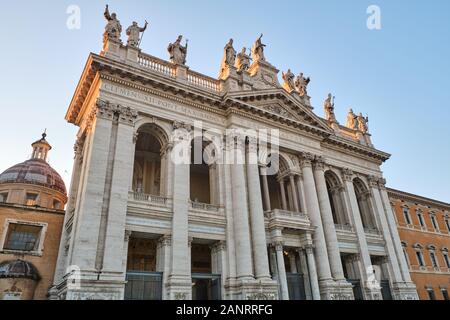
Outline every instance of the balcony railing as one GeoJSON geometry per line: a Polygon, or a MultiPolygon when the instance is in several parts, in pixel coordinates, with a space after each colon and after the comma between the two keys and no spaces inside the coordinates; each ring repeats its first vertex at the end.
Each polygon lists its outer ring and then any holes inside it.
{"type": "Polygon", "coordinates": [[[212,212],[219,212],[220,210],[220,206],[215,205],[211,204],[203,203],[195,201],[190,201],[190,207],[195,210],[200,210],[212,212]]]}
{"type": "Polygon", "coordinates": [[[353,232],[354,230],[352,226],[347,224],[346,225],[340,224],[335,224],[335,229],[339,231],[342,231],[353,232]]]}
{"type": "Polygon", "coordinates": [[[307,215],[303,213],[299,212],[292,211],[279,209],[275,209],[271,211],[266,211],[265,214],[266,217],[269,218],[273,216],[282,216],[286,217],[299,218],[308,220],[309,219],[307,215]]]}
{"type": "Polygon", "coordinates": [[[187,74],[187,82],[195,86],[199,87],[216,92],[220,92],[220,84],[219,80],[206,76],[196,72],[192,71],[189,70],[187,74]]]}
{"type": "Polygon", "coordinates": [[[163,74],[172,78],[176,78],[176,69],[174,65],[168,62],[158,58],[142,53],[140,53],[138,59],[138,63],[145,68],[149,69],[155,72],[163,74]]]}
{"type": "Polygon", "coordinates": [[[378,229],[372,228],[364,228],[364,232],[367,234],[374,235],[378,236],[381,235],[380,231],[378,229]]]}
{"type": "Polygon", "coordinates": [[[151,195],[143,193],[135,192],[130,192],[129,195],[129,200],[133,200],[138,201],[152,203],[152,204],[165,205],[167,204],[167,198],[161,196],[151,195]]]}

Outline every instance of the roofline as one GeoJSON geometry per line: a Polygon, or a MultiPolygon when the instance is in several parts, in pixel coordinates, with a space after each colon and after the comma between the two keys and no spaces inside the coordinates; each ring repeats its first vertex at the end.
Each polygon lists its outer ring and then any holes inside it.
{"type": "Polygon", "coordinates": [[[410,201],[418,203],[425,203],[432,206],[441,208],[441,209],[450,211],[450,203],[448,203],[441,201],[429,198],[414,194],[399,190],[390,188],[387,188],[388,194],[395,197],[396,196],[400,198],[403,198],[410,201]]]}

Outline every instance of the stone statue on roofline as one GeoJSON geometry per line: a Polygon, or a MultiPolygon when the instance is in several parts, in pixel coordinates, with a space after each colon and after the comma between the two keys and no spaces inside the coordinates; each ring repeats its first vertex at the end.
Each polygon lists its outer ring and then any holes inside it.
{"type": "Polygon", "coordinates": [[[295,82],[295,86],[297,91],[301,97],[306,96],[307,96],[307,87],[310,82],[310,77],[306,78],[303,73],[300,73],[295,82]]]}
{"type": "Polygon", "coordinates": [[[338,123],[337,122],[334,111],[334,97],[330,92],[324,102],[324,106],[325,118],[330,124],[334,123],[338,123]]]}
{"type": "Polygon", "coordinates": [[[180,65],[185,65],[186,61],[187,52],[188,46],[188,40],[186,40],[186,45],[184,46],[183,47],[181,43],[182,39],[182,35],[179,35],[177,39],[174,43],[170,43],[168,47],[168,51],[170,55],[170,59],[172,63],[180,65]]]}
{"type": "Polygon", "coordinates": [[[366,133],[368,132],[368,126],[369,118],[362,115],[362,113],[358,113],[360,114],[357,117],[358,126],[358,130],[365,134],[366,133]]]}
{"type": "Polygon", "coordinates": [[[236,52],[233,46],[233,39],[230,39],[228,43],[226,45],[224,49],[224,55],[223,62],[223,66],[234,66],[235,64],[236,56],[236,52]]]}
{"type": "Polygon", "coordinates": [[[250,56],[246,54],[247,49],[245,48],[246,47],[242,48],[241,52],[237,54],[236,63],[235,61],[235,66],[238,72],[246,71],[249,69],[251,60],[250,56]]]}
{"type": "Polygon", "coordinates": [[[108,5],[106,5],[104,16],[107,21],[107,24],[105,28],[104,37],[104,41],[109,40],[118,41],[116,42],[121,42],[120,36],[121,38],[122,27],[119,20],[118,21],[116,13],[114,13],[110,14],[108,5]]]}
{"type": "Polygon", "coordinates": [[[282,77],[284,81],[283,87],[289,92],[293,92],[291,91],[295,90],[295,76],[291,71],[289,68],[288,71],[286,73],[282,72],[282,77]]]}
{"type": "Polygon", "coordinates": [[[353,130],[357,130],[358,128],[358,124],[357,117],[354,113],[352,109],[350,107],[347,117],[346,127],[351,129],[353,130]]]}
{"type": "Polygon", "coordinates": [[[131,47],[135,47],[135,48],[139,47],[140,43],[140,33],[145,31],[148,25],[148,23],[146,20],[144,27],[139,27],[138,23],[134,21],[133,21],[132,25],[127,28],[126,33],[128,37],[127,45],[131,47]]]}
{"type": "Polygon", "coordinates": [[[266,45],[262,43],[262,39],[263,35],[262,33],[258,39],[257,39],[253,45],[252,50],[252,57],[255,62],[262,61],[266,61],[264,54],[264,48],[266,45]]]}

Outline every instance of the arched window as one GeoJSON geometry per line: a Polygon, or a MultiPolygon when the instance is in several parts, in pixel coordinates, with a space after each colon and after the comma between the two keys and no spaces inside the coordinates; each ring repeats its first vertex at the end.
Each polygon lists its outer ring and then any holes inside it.
{"type": "Polygon", "coordinates": [[[215,155],[215,151],[213,142],[209,142],[205,138],[200,136],[192,140],[191,145],[190,183],[190,199],[195,203],[199,202],[200,203],[218,205],[218,180],[217,167],[214,160],[215,155]]]}
{"type": "Polygon", "coordinates": [[[423,249],[422,245],[418,244],[415,244],[413,247],[415,251],[418,264],[421,267],[426,267],[423,255],[423,249]]]}
{"type": "Polygon", "coordinates": [[[447,268],[450,268],[450,263],[449,252],[448,248],[444,247],[443,249],[442,247],[442,252],[445,264],[447,268]]]}
{"type": "Polygon", "coordinates": [[[162,149],[167,144],[168,140],[162,129],[154,124],[147,124],[138,129],[138,137],[136,143],[132,186],[132,190],[137,193],[160,196],[164,194],[164,187],[162,179],[165,178],[164,170],[166,163],[161,158],[162,149]]]}
{"type": "Polygon", "coordinates": [[[261,183],[261,188],[265,204],[263,209],[268,210],[277,209],[291,211],[293,212],[301,210],[301,198],[302,196],[298,184],[298,180],[291,171],[288,163],[284,156],[280,155],[273,157],[269,155],[271,159],[271,166],[274,165],[278,167],[277,174],[267,175],[261,175],[260,179],[261,183]],[[265,184],[267,181],[267,190],[265,190],[265,184]],[[271,204],[269,209],[267,203],[271,204]],[[269,201],[266,200],[268,196],[269,201]]]}
{"type": "Polygon", "coordinates": [[[433,268],[439,268],[439,266],[436,254],[436,247],[433,245],[429,245],[428,248],[429,253],[431,262],[433,268]]]}
{"type": "Polygon", "coordinates": [[[423,213],[421,209],[416,209],[416,213],[418,218],[419,223],[421,227],[422,228],[426,228],[425,219],[424,221],[423,213]]]}
{"type": "Polygon", "coordinates": [[[360,211],[362,223],[364,228],[369,229],[377,229],[376,224],[374,220],[373,211],[369,200],[370,194],[367,188],[363,182],[359,178],[355,178],[353,182],[359,210],[360,211]]]}
{"type": "Polygon", "coordinates": [[[331,171],[327,171],[325,174],[326,185],[332,211],[334,223],[341,225],[348,225],[348,220],[347,215],[345,210],[345,206],[343,198],[343,188],[341,183],[339,179],[335,173],[331,171]]]}

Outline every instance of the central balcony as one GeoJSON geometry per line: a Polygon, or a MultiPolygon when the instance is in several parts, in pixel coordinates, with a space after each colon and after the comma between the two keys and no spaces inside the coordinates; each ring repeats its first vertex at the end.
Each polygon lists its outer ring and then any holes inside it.
{"type": "Polygon", "coordinates": [[[129,192],[128,197],[128,210],[135,211],[141,211],[146,209],[151,211],[170,212],[172,208],[172,199],[161,196],[147,194],[143,193],[135,192],[129,192]]]}
{"type": "Polygon", "coordinates": [[[279,209],[273,209],[275,210],[267,211],[264,213],[266,220],[269,224],[269,227],[284,227],[294,229],[306,229],[311,227],[311,224],[309,218],[306,214],[299,212],[285,210],[279,209]]]}

